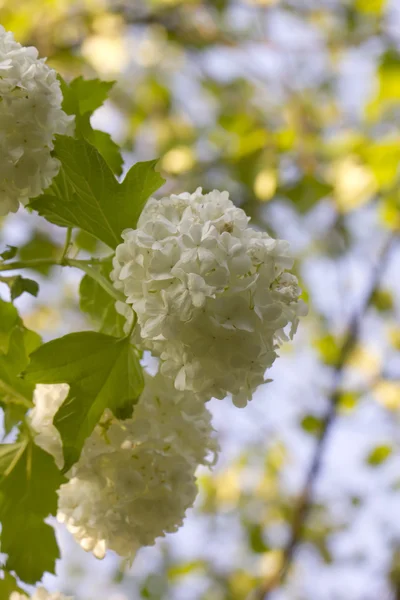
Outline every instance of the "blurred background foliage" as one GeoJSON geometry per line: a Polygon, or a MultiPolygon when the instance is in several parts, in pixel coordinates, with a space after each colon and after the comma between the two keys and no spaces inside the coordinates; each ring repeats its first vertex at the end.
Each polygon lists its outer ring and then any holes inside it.
{"type": "MultiPolygon", "coordinates": [[[[97,127],[109,132],[123,147],[125,164],[160,156],[160,167],[168,180],[162,191],[166,194],[196,189],[228,189],[234,201],[246,210],[255,226],[290,241],[309,314],[301,324],[295,343],[284,348],[270,375],[274,381],[261,389],[245,412],[231,407],[228,401],[211,403],[223,450],[216,470],[199,472],[200,496],[182,531],[139,553],[132,568],[110,556],[101,564],[79,550],[65,532],[59,531],[64,550],[57,580],[49,576],[47,586],[73,594],[79,600],[184,600],[289,600],[399,600],[400,594],[400,250],[397,236],[400,228],[400,7],[397,0],[187,0],[0,0],[0,21],[22,44],[33,44],[66,79],[81,75],[116,81],[109,102],[94,115],[97,127]]],[[[53,268],[40,270],[41,293],[37,300],[23,297],[17,301],[28,325],[49,337],[90,325],[78,310],[78,273],[53,268]]],[[[18,246],[21,259],[60,254],[63,233],[40,219],[21,212],[4,220],[1,241],[18,246]]],[[[93,254],[103,251],[88,235],[79,233],[74,240],[77,249],[93,254]]]]}

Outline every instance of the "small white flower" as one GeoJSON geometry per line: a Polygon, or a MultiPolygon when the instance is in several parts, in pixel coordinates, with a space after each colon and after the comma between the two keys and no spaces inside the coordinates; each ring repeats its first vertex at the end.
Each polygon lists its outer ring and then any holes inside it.
{"type": "Polygon", "coordinates": [[[55,71],[47,66],[44,59],[39,59],[36,48],[22,46],[14,40],[12,33],[6,31],[0,24],[0,210],[0,216],[17,211],[20,202],[26,204],[29,199],[38,195],[49,186],[59,169],[59,161],[51,156],[55,134],[73,134],[73,117],[66,115],[61,107],[62,95],[55,71]]]}
{"type": "Polygon", "coordinates": [[[116,288],[124,292],[126,301],[136,311],[141,339],[140,344],[161,359],[161,373],[173,379],[176,389],[192,391],[207,400],[212,397],[222,398],[231,393],[235,404],[243,406],[250,399],[256,387],[264,381],[265,371],[274,363],[280,342],[289,338],[284,329],[291,324],[290,337],[295,333],[299,316],[306,313],[304,305],[299,299],[300,292],[296,277],[284,271],[292,266],[286,241],[276,240],[249,227],[247,215],[232,203],[227,192],[214,191],[204,196],[200,188],[193,194],[171,195],[160,200],[150,199],[140,217],[137,230],[124,230],[123,241],[117,248],[111,277],[116,288]]]}
{"type": "Polygon", "coordinates": [[[61,438],[59,432],[53,424],[53,420],[55,415],[68,395],[70,387],[66,384],[37,384],[33,396],[34,407],[31,411],[29,416],[31,425],[36,434],[35,439],[36,444],[53,456],[58,467],[62,468],[64,462],[62,448],[61,438]]]}

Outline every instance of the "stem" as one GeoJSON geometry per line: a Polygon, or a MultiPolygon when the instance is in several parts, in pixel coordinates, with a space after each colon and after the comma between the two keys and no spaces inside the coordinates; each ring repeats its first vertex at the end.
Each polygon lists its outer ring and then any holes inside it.
{"type": "Polygon", "coordinates": [[[46,266],[59,265],[59,261],[52,259],[42,258],[44,259],[34,259],[27,261],[20,260],[5,264],[0,264],[0,272],[7,271],[29,268],[33,269],[42,266],[46,266]]]}
{"type": "Polygon", "coordinates": [[[315,484],[321,469],[324,454],[329,434],[337,418],[337,406],[341,395],[340,386],[343,370],[350,355],[358,342],[363,316],[370,305],[374,294],[379,286],[381,275],[384,270],[391,248],[397,237],[394,232],[387,239],[381,251],[379,259],[372,272],[370,285],[361,306],[351,319],[334,373],[334,389],[329,399],[329,406],[322,422],[321,431],[308,472],[306,476],[304,486],[295,506],[290,531],[290,537],[284,549],[281,569],[277,577],[262,584],[251,596],[252,600],[268,600],[270,594],[277,586],[283,582],[293,561],[295,553],[302,540],[305,524],[313,504],[313,497],[315,484]]]}
{"type": "Polygon", "coordinates": [[[33,405],[32,401],[29,400],[13,388],[4,381],[0,379],[0,390],[13,398],[12,400],[8,400],[7,396],[2,398],[2,402],[5,404],[16,404],[24,406],[27,408],[31,408],[33,405]]]}
{"type": "Polygon", "coordinates": [[[65,264],[67,266],[74,267],[78,268],[82,270],[93,279],[111,296],[115,299],[120,301],[125,302],[125,296],[114,287],[111,282],[106,279],[99,271],[92,267],[90,263],[86,261],[71,259],[66,259],[65,264]]]}
{"type": "Polygon", "coordinates": [[[64,264],[63,263],[66,258],[69,249],[71,244],[72,230],[71,226],[67,228],[67,229],[64,247],[62,253],[60,261],[60,264],[64,264]]]}
{"type": "Polygon", "coordinates": [[[64,266],[77,268],[82,270],[98,283],[110,296],[117,300],[125,302],[125,296],[117,290],[114,287],[111,282],[107,279],[96,269],[91,265],[102,261],[94,260],[82,260],[68,259],[64,257],[60,260],[50,259],[37,259],[26,261],[19,260],[6,264],[0,264],[0,271],[7,271],[33,268],[46,265],[47,266],[64,266]]]}

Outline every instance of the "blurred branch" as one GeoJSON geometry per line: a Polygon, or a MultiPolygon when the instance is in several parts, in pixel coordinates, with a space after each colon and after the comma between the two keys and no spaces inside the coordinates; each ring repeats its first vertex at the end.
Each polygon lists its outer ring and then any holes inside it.
{"type": "Polygon", "coordinates": [[[344,368],[351,353],[354,349],[359,339],[363,316],[370,305],[374,294],[378,288],[392,247],[397,239],[398,233],[397,231],[390,234],[383,246],[376,264],[373,270],[369,287],[361,306],[356,312],[350,322],[334,372],[334,388],[329,400],[329,406],[325,416],[322,420],[321,431],[305,481],[303,488],[294,508],[289,539],[283,553],[282,566],[276,578],[261,585],[251,596],[251,600],[268,600],[270,593],[283,582],[293,561],[295,553],[302,540],[305,524],[313,504],[313,496],[315,484],[321,469],[324,454],[329,434],[335,422],[337,415],[337,407],[341,394],[340,385],[344,368]]]}
{"type": "MultiPolygon", "coordinates": [[[[113,285],[109,279],[103,276],[101,272],[95,268],[96,264],[101,263],[101,259],[80,260],[70,259],[63,256],[59,260],[53,259],[34,259],[25,261],[21,260],[14,261],[6,264],[0,264],[0,272],[7,271],[11,271],[23,269],[29,269],[45,266],[74,267],[81,270],[93,279],[114,299],[124,302],[126,298],[113,285]]],[[[67,242],[69,236],[67,234],[67,242]]]]}
{"type": "MultiPolygon", "coordinates": [[[[237,41],[233,39],[232,34],[228,34],[221,29],[214,21],[215,14],[211,13],[207,13],[208,17],[207,22],[197,21],[192,18],[197,12],[182,4],[160,8],[157,11],[147,12],[140,11],[128,5],[120,7],[114,11],[122,16],[126,24],[141,26],[151,26],[158,25],[164,28],[167,33],[173,37],[176,37],[182,43],[191,46],[206,44],[218,44],[230,46],[236,46],[237,41]]],[[[203,3],[203,9],[208,9],[212,8],[211,4],[203,3]]]]}

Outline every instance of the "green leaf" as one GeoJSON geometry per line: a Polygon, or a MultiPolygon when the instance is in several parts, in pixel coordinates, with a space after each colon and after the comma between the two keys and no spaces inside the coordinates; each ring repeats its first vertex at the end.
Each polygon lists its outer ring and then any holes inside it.
{"type": "MultiPolygon", "coordinates": [[[[122,315],[118,314],[115,308],[115,300],[92,277],[86,275],[81,279],[80,290],[80,307],[82,311],[88,314],[97,325],[101,332],[121,338],[124,334],[124,325],[126,321],[122,315]]],[[[108,260],[99,265],[99,269],[102,275],[108,279],[112,266],[112,261],[108,260]]]]}
{"type": "Polygon", "coordinates": [[[173,581],[181,578],[194,572],[198,572],[200,571],[205,572],[207,568],[207,563],[203,560],[199,559],[186,562],[171,565],[167,571],[168,579],[173,581]]]}
{"type": "Polygon", "coordinates": [[[108,133],[98,130],[91,129],[85,136],[85,139],[93,145],[100,153],[116,175],[121,175],[123,162],[120,152],[120,148],[118,145],[111,137],[108,133]]]}
{"type": "Polygon", "coordinates": [[[16,255],[18,250],[18,248],[14,246],[7,246],[7,249],[1,253],[0,254],[1,259],[5,261],[13,259],[16,255]]]}
{"type": "Polygon", "coordinates": [[[387,0],[356,0],[355,4],[355,8],[359,11],[366,14],[376,17],[380,16],[387,3],[387,0]]]}
{"type": "Polygon", "coordinates": [[[10,286],[11,298],[13,301],[26,292],[30,294],[35,297],[38,295],[39,289],[39,284],[35,280],[29,279],[18,275],[12,278],[12,282],[10,286]]]}
{"type": "Polygon", "coordinates": [[[8,351],[11,334],[14,327],[19,321],[19,316],[16,308],[10,303],[4,301],[0,298],[0,352],[7,353],[8,351]]]}
{"type": "Polygon", "coordinates": [[[260,524],[251,523],[248,528],[248,532],[249,544],[253,552],[258,553],[265,553],[271,548],[265,543],[263,533],[263,529],[260,524]]]}
{"type": "Polygon", "coordinates": [[[1,550],[8,555],[6,566],[8,570],[13,571],[25,582],[33,584],[42,578],[44,571],[54,573],[56,560],[60,556],[53,529],[43,522],[45,518],[56,513],[57,507],[57,489],[66,481],[55,465],[53,458],[29,440],[25,439],[17,443],[0,445],[0,520],[2,524],[1,550]]]}
{"type": "Polygon", "coordinates": [[[74,239],[74,243],[78,248],[86,251],[92,254],[95,253],[99,245],[99,241],[93,236],[82,230],[78,230],[76,234],[74,239]]]}
{"type": "Polygon", "coordinates": [[[337,406],[340,413],[348,414],[352,412],[357,407],[360,397],[360,393],[352,391],[347,391],[341,393],[339,397],[337,406]]]}
{"type": "MultiPolygon", "coordinates": [[[[31,405],[34,386],[30,383],[22,379],[19,375],[26,367],[29,361],[28,357],[41,343],[40,336],[24,327],[17,313],[17,320],[14,325],[10,328],[9,344],[6,352],[0,352],[0,398],[2,402],[7,404],[12,403],[19,404],[27,408],[31,405]]],[[[0,302],[0,313],[2,304],[9,304],[0,302]]]]}
{"type": "Polygon", "coordinates": [[[367,458],[367,463],[372,466],[378,466],[385,462],[393,452],[393,448],[390,445],[384,444],[383,445],[379,445],[372,449],[367,458]]]}
{"type": "Polygon", "coordinates": [[[314,341],[314,345],[318,351],[321,357],[327,365],[336,365],[339,359],[341,350],[336,339],[330,334],[328,334],[314,341]]]}
{"type": "Polygon", "coordinates": [[[75,116],[75,137],[82,137],[88,141],[97,148],[116,175],[121,175],[123,162],[121,155],[119,146],[114,142],[108,133],[92,129],[90,121],[90,117],[93,112],[102,105],[114,83],[101,81],[97,79],[89,80],[84,80],[81,76],[72,81],[69,85],[59,76],[61,87],[63,94],[63,108],[67,114],[75,116]]]}
{"type": "Polygon", "coordinates": [[[391,312],[394,308],[394,301],[392,293],[388,290],[379,289],[374,291],[371,302],[374,307],[380,312],[391,312]]]}
{"type": "Polygon", "coordinates": [[[301,422],[301,426],[303,430],[312,435],[318,435],[321,433],[322,423],[321,419],[316,417],[313,415],[306,415],[301,422]]]}
{"type": "MultiPolygon", "coordinates": [[[[19,249],[19,257],[22,261],[45,258],[57,260],[61,254],[61,248],[46,234],[41,232],[35,231],[29,241],[19,249]]],[[[40,266],[33,266],[32,269],[46,276],[54,267],[50,265],[42,265],[40,266]]]]}
{"type": "Polygon", "coordinates": [[[4,572],[3,577],[0,581],[0,598],[3,600],[8,600],[12,592],[16,592],[24,594],[23,590],[19,587],[16,580],[13,576],[6,572],[4,572]]]}
{"type": "Polygon", "coordinates": [[[31,362],[26,371],[25,377],[27,381],[37,383],[68,383],[70,387],[69,395],[55,416],[54,423],[62,436],[66,472],[77,461],[86,438],[90,435],[107,407],[118,417],[121,412],[130,414],[142,391],[144,383],[138,355],[128,338],[119,339],[103,334],[90,331],[70,334],[43,345],[31,355],[31,362]]]}
{"type": "Polygon", "coordinates": [[[62,164],[60,171],[50,188],[41,196],[33,200],[29,206],[50,221],[63,227],[78,227],[93,235],[114,249],[121,241],[121,232],[128,227],[134,228],[145,204],[150,195],[161,186],[164,180],[154,169],[157,161],[149,161],[135,164],[130,170],[122,183],[118,182],[103,158],[95,148],[83,139],[78,140],[65,136],[57,136],[55,144],[55,152],[62,164]]]}
{"type": "Polygon", "coordinates": [[[0,400],[0,405],[4,413],[4,429],[6,436],[10,433],[14,427],[18,425],[23,419],[27,411],[27,407],[22,405],[13,403],[14,402],[8,403],[6,398],[6,401],[0,400]]]}
{"type": "Polygon", "coordinates": [[[92,113],[103,104],[115,82],[102,81],[97,79],[86,80],[81,76],[72,81],[68,86],[64,80],[62,87],[63,97],[63,109],[69,114],[74,114],[77,112],[81,115],[88,113],[92,113]]]}
{"type": "Polygon", "coordinates": [[[283,194],[292,201],[296,209],[301,213],[305,213],[313,207],[317,202],[331,194],[333,189],[331,185],[321,181],[314,177],[306,175],[293,185],[292,185],[281,190],[283,194]]]}

